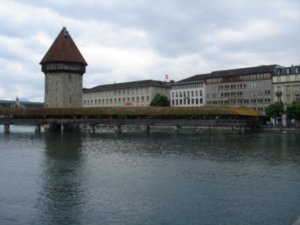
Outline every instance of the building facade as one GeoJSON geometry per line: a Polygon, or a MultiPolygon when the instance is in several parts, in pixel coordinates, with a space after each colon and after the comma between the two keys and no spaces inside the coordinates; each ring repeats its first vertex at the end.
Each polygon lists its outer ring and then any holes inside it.
{"type": "Polygon", "coordinates": [[[197,75],[177,82],[171,85],[170,96],[171,100],[170,102],[172,107],[193,107],[202,106],[206,104],[205,95],[205,79],[206,75],[197,75]]]}
{"type": "Polygon", "coordinates": [[[272,77],[276,68],[283,68],[278,65],[265,65],[261,66],[235,69],[215,71],[208,74],[196,75],[177,82],[171,87],[171,105],[179,107],[184,106],[188,107],[193,106],[199,106],[207,104],[210,105],[226,105],[252,108],[262,113],[265,113],[265,109],[272,103],[272,77]]]}
{"type": "Polygon", "coordinates": [[[117,83],[106,85],[102,85],[98,86],[88,89],[83,89],[83,107],[145,107],[150,106],[150,104],[155,95],[158,94],[165,95],[169,100],[170,96],[170,86],[168,82],[159,81],[151,80],[144,80],[138,81],[121,83],[117,83]]]}
{"type": "Polygon", "coordinates": [[[85,72],[87,64],[70,35],[66,28],[64,27],[55,40],[43,58],[40,63],[42,67],[42,71],[45,75],[45,107],[82,107],[82,77],[85,72]]]}
{"type": "Polygon", "coordinates": [[[293,102],[298,103],[300,103],[300,65],[296,66],[286,67],[281,68],[277,68],[273,76],[273,87],[272,92],[273,98],[273,102],[281,102],[285,105],[292,104],[293,102]]]}
{"type": "Polygon", "coordinates": [[[276,68],[282,67],[278,65],[264,65],[262,66],[252,67],[237,69],[218,71],[212,72],[210,78],[206,79],[206,90],[207,104],[214,105],[227,105],[252,108],[264,114],[266,109],[272,102],[272,76],[276,68]]]}

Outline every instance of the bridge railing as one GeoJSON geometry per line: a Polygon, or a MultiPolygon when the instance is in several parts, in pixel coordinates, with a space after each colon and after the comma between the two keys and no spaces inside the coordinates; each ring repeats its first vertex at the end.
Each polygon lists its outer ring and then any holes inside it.
{"type": "Polygon", "coordinates": [[[125,125],[154,125],[177,126],[217,126],[223,127],[230,126],[250,126],[254,124],[259,125],[259,121],[254,120],[240,119],[231,119],[226,120],[214,119],[164,119],[150,118],[146,119],[142,118],[128,119],[95,119],[91,118],[75,119],[77,118],[71,119],[62,118],[60,119],[56,118],[44,119],[37,119],[27,118],[29,119],[21,118],[0,118],[0,124],[5,124],[28,125],[35,125],[54,124],[54,123],[63,125],[64,124],[95,124],[93,125],[101,124],[114,125],[112,124],[125,125]]]}

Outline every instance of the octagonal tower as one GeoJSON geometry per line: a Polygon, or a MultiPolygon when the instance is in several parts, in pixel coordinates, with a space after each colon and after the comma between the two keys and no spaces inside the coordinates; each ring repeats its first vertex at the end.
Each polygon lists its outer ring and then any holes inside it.
{"type": "Polygon", "coordinates": [[[86,70],[87,63],[81,54],[66,28],[64,27],[59,34],[43,58],[40,63],[42,67],[42,71],[45,75],[45,107],[49,108],[66,107],[82,107],[82,77],[86,70]]]}

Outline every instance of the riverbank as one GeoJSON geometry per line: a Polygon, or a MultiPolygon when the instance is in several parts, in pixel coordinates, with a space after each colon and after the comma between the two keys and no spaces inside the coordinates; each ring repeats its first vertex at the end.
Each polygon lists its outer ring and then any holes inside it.
{"type": "Polygon", "coordinates": [[[291,133],[295,133],[299,132],[300,134],[300,127],[286,127],[278,126],[274,126],[272,127],[264,127],[263,126],[262,131],[267,132],[280,132],[291,133]]]}

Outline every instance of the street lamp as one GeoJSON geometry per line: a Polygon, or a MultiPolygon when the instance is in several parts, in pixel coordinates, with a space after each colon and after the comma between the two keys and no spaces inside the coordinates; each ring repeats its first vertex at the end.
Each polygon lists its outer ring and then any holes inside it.
{"type": "Polygon", "coordinates": [[[282,103],[282,94],[283,94],[281,90],[279,90],[275,92],[276,95],[279,103],[282,103]]]}

